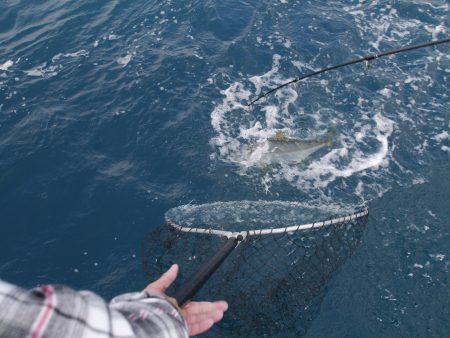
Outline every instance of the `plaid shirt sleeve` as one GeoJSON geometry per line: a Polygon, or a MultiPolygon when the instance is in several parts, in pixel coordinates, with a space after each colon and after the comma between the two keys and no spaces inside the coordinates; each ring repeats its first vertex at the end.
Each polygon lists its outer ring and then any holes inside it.
{"type": "Polygon", "coordinates": [[[176,308],[169,302],[161,297],[143,292],[124,294],[114,298],[109,304],[93,293],[86,291],[78,292],[63,285],[45,285],[30,290],[26,290],[0,280],[0,337],[22,337],[37,338],[44,337],[97,338],[107,338],[156,337],[171,338],[188,337],[186,324],[183,318],[176,308]]]}

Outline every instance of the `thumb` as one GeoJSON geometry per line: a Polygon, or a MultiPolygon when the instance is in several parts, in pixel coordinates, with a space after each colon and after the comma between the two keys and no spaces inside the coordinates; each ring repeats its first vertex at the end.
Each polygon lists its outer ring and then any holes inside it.
{"type": "Polygon", "coordinates": [[[145,289],[145,291],[164,294],[166,289],[174,282],[177,276],[179,268],[177,264],[173,264],[170,269],[163,274],[159,279],[152,283],[148,285],[145,289]]]}

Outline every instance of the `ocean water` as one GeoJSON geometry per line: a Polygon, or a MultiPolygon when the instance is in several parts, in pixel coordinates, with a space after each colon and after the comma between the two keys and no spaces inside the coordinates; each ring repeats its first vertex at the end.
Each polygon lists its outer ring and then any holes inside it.
{"type": "MultiPolygon", "coordinates": [[[[321,301],[306,331],[290,328],[275,335],[281,337],[355,337],[396,336],[441,337],[450,335],[450,278],[450,110],[449,97],[450,47],[446,45],[418,50],[330,72],[283,89],[248,109],[246,103],[264,91],[303,74],[372,53],[449,36],[450,13],[448,1],[362,1],[242,1],[238,0],[210,1],[45,1],[3,0],[0,9],[0,278],[27,287],[45,283],[64,283],[78,289],[91,289],[108,299],[121,292],[141,290],[148,282],[142,267],[141,253],[149,251],[146,235],[164,222],[164,212],[181,204],[241,200],[284,200],[327,205],[333,203],[348,205],[367,203],[371,215],[360,246],[325,285],[321,301]],[[333,144],[313,154],[301,163],[281,163],[266,167],[258,166],[266,141],[278,131],[302,139],[322,139],[331,127],[335,132],[333,144]]],[[[216,329],[214,336],[229,335],[216,329]]]]}

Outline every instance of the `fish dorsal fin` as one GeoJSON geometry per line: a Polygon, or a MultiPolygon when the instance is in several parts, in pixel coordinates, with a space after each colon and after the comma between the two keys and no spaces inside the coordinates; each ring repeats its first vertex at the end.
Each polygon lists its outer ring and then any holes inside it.
{"type": "Polygon", "coordinates": [[[282,131],[277,131],[273,139],[276,141],[286,141],[287,139],[286,133],[282,131]]]}

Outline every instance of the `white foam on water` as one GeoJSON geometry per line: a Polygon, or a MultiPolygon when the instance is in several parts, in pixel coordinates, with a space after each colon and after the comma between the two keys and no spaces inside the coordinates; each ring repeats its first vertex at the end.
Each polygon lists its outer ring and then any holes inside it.
{"type": "Polygon", "coordinates": [[[116,60],[118,64],[123,65],[121,66],[126,67],[131,60],[132,58],[132,54],[128,54],[122,57],[120,57],[116,60]]]}
{"type": "MultiPolygon", "coordinates": [[[[448,4],[441,7],[432,7],[436,9],[445,9],[438,11],[443,14],[435,16],[441,23],[434,26],[425,21],[425,22],[410,17],[401,12],[400,13],[389,3],[385,4],[378,1],[362,1],[358,3],[342,7],[346,12],[352,16],[355,22],[355,26],[359,32],[360,37],[365,41],[369,41],[370,45],[377,50],[380,50],[380,44],[383,42],[390,42],[394,43],[399,41],[399,38],[403,40],[409,38],[413,41],[418,30],[429,32],[433,40],[437,39],[442,35],[446,35],[447,29],[444,23],[448,14],[448,4]]],[[[431,6],[430,2],[418,2],[416,6],[431,6]]]]}
{"type": "Polygon", "coordinates": [[[289,104],[296,100],[298,94],[291,88],[286,88],[281,95],[281,106],[273,105],[266,105],[262,110],[263,116],[255,117],[251,108],[247,107],[245,103],[249,101],[252,95],[256,95],[261,92],[263,88],[272,87],[280,84],[287,80],[277,75],[281,55],[274,54],[272,67],[269,71],[261,76],[254,76],[248,79],[250,83],[233,82],[226,90],[220,91],[225,97],[221,103],[217,105],[211,114],[211,124],[217,135],[210,140],[210,144],[217,148],[217,153],[213,154],[212,158],[218,156],[220,160],[238,165],[245,169],[256,165],[268,150],[268,138],[273,137],[278,130],[289,132],[289,126],[292,122],[287,111],[289,104]]]}
{"type": "Polygon", "coordinates": [[[46,61],[38,66],[34,68],[24,71],[25,74],[32,77],[37,77],[50,78],[54,76],[58,75],[59,71],[63,68],[63,63],[59,63],[66,59],[70,59],[84,57],[88,57],[90,52],[84,49],[80,50],[75,52],[65,53],[59,53],[55,55],[51,58],[51,62],[49,66],[46,61]]]}
{"type": "MultiPolygon", "coordinates": [[[[405,62],[399,57],[385,58],[373,63],[372,67],[366,71],[368,77],[375,77],[381,86],[376,89],[371,88],[360,68],[348,67],[345,71],[357,73],[337,81],[341,75],[339,71],[316,79],[309,79],[298,85],[286,87],[273,93],[250,108],[245,105],[260,94],[292,79],[282,74],[293,74],[292,65],[302,74],[319,69],[318,64],[324,56],[331,56],[321,52],[307,63],[293,53],[276,51],[273,55],[271,68],[265,73],[229,83],[228,88],[222,90],[223,100],[216,104],[211,114],[211,124],[215,133],[210,142],[214,149],[210,159],[234,165],[238,173],[256,177],[264,191],[269,192],[277,187],[276,182],[285,182],[305,193],[326,195],[328,191],[343,191],[368,199],[381,196],[395,183],[401,185],[412,185],[427,182],[426,175],[416,168],[426,166],[432,157],[429,152],[443,151],[450,152],[443,100],[442,95],[428,96],[429,91],[440,90],[442,80],[436,71],[449,73],[448,56],[440,48],[423,50],[429,52],[428,56],[413,55],[410,61],[405,62]],[[332,147],[323,149],[307,158],[303,163],[278,163],[267,168],[261,165],[269,149],[268,139],[280,131],[291,137],[307,139],[323,138],[329,127],[334,124],[337,130],[332,147]],[[303,95],[314,100],[304,102],[303,95]]],[[[445,15],[436,14],[437,24],[421,21],[396,10],[395,5],[378,1],[361,1],[338,8],[354,20],[355,33],[366,42],[362,49],[353,47],[354,52],[358,55],[419,43],[417,36],[430,33],[434,39],[447,32],[445,15]]],[[[275,31],[263,38],[261,32],[255,32],[254,39],[256,47],[271,50],[282,47],[291,49],[292,43],[275,31]]],[[[321,49],[327,47],[321,41],[317,41],[321,49]]],[[[420,3],[426,10],[429,4],[420,3]]],[[[334,63],[327,60],[326,65],[334,63]]]]}
{"type": "Polygon", "coordinates": [[[45,61],[44,63],[37,67],[23,72],[29,76],[34,77],[38,77],[49,78],[57,75],[59,71],[59,70],[63,69],[61,65],[56,65],[48,66],[47,68],[47,64],[45,61]]]}
{"type": "MultiPolygon", "coordinates": [[[[302,125],[297,122],[297,118],[307,115],[314,119],[314,125],[308,125],[308,139],[323,138],[330,126],[327,115],[339,115],[327,108],[305,113],[302,107],[293,112],[289,107],[297,100],[299,94],[290,86],[272,94],[277,103],[260,101],[255,108],[250,109],[244,104],[265,90],[290,80],[282,77],[279,73],[281,55],[274,54],[272,68],[262,75],[249,78],[247,82],[235,82],[221,92],[225,97],[215,108],[211,114],[211,122],[216,134],[209,142],[217,150],[211,155],[212,159],[234,164],[238,167],[238,172],[245,173],[252,168],[267,165],[264,159],[269,150],[269,139],[279,131],[291,137],[299,134],[302,125]]],[[[335,141],[339,146],[328,150],[324,148],[320,156],[307,158],[307,166],[296,163],[280,163],[271,168],[270,172],[261,172],[261,183],[267,193],[275,181],[285,180],[302,191],[326,187],[341,178],[347,178],[353,175],[370,170],[375,170],[388,166],[390,157],[389,138],[393,132],[395,122],[379,112],[375,114],[369,113],[362,114],[361,119],[353,122],[353,128],[338,135],[335,141]]],[[[394,94],[391,89],[385,88],[379,93],[388,98],[394,94]]],[[[362,193],[365,189],[359,184],[355,189],[362,193]]],[[[297,64],[298,68],[312,68],[307,65],[297,64]]],[[[321,83],[323,88],[327,87],[328,82],[324,79],[321,83]]],[[[365,101],[361,99],[358,104],[363,105],[365,101]]],[[[384,189],[377,187],[378,192],[384,189]]]]}
{"type": "Polygon", "coordinates": [[[445,254],[437,253],[435,254],[429,254],[430,257],[437,261],[442,261],[444,260],[446,256],[445,254]]]}
{"type": "Polygon", "coordinates": [[[89,56],[89,52],[83,49],[76,52],[70,53],[59,53],[56,55],[52,57],[52,62],[55,62],[63,58],[77,58],[83,56],[83,57],[87,57],[89,56]]]}
{"type": "Polygon", "coordinates": [[[444,23],[442,23],[436,26],[426,25],[423,27],[430,33],[431,33],[433,41],[434,40],[438,40],[440,35],[446,35],[447,29],[444,23]]]}
{"type": "MultiPolygon", "coordinates": [[[[389,150],[388,140],[393,131],[393,128],[395,123],[378,112],[373,119],[377,125],[373,131],[376,140],[379,142],[378,148],[374,153],[368,154],[357,148],[356,149],[354,144],[349,143],[340,148],[331,150],[330,152],[318,160],[313,162],[305,171],[296,173],[298,176],[297,183],[300,187],[304,187],[305,183],[305,179],[309,181],[314,181],[314,186],[319,187],[325,187],[337,178],[346,178],[360,172],[381,167],[386,167],[389,162],[388,158],[389,150]],[[348,162],[342,166],[337,163],[348,162]]],[[[371,138],[366,134],[368,130],[364,129],[360,132],[363,136],[359,136],[360,142],[366,138],[371,138]]]]}
{"type": "MultiPolygon", "coordinates": [[[[274,93],[277,103],[260,101],[255,109],[250,109],[244,104],[267,88],[272,88],[289,80],[278,74],[281,56],[274,54],[272,68],[262,76],[253,76],[247,80],[251,83],[235,82],[221,92],[225,97],[215,108],[211,114],[211,123],[217,135],[209,141],[216,151],[211,157],[212,159],[235,164],[241,173],[245,173],[251,168],[266,165],[264,159],[269,150],[268,139],[274,136],[277,131],[282,131],[289,136],[296,136],[303,125],[296,123],[296,118],[306,115],[302,108],[295,112],[287,108],[298,99],[298,94],[294,89],[289,87],[274,93]],[[251,86],[255,92],[252,96],[251,86]]],[[[307,159],[307,166],[296,163],[282,163],[273,167],[269,173],[261,171],[261,184],[266,192],[270,190],[274,181],[285,180],[302,191],[326,187],[341,178],[346,178],[359,173],[388,166],[390,153],[389,138],[393,132],[395,122],[379,112],[375,114],[364,113],[360,121],[355,121],[352,129],[339,135],[335,141],[339,146],[323,151],[321,156],[307,159]]],[[[324,137],[330,124],[324,116],[336,113],[321,109],[307,114],[315,120],[315,125],[309,126],[311,138],[324,137]]],[[[387,98],[393,93],[387,88],[380,93],[387,98]]],[[[361,193],[365,190],[361,184],[354,188],[361,193]]],[[[376,187],[376,191],[384,191],[383,187],[376,187]]],[[[365,100],[359,100],[361,105],[365,100]]],[[[325,80],[323,86],[328,85],[325,80]]]]}
{"type": "Polygon", "coordinates": [[[275,128],[279,122],[278,119],[278,109],[276,106],[270,105],[272,106],[267,106],[263,108],[263,111],[266,113],[265,116],[268,128],[275,128]]]}
{"type": "Polygon", "coordinates": [[[387,98],[391,98],[393,94],[393,91],[392,90],[388,88],[383,88],[385,89],[380,90],[379,93],[387,98]]]}
{"type": "Polygon", "coordinates": [[[13,67],[14,62],[12,60],[8,60],[6,61],[2,64],[0,66],[0,70],[5,71],[7,71],[12,65],[13,67]]]}
{"type": "Polygon", "coordinates": [[[441,142],[447,139],[450,139],[450,135],[448,131],[442,131],[441,133],[437,134],[433,137],[437,142],[441,142]]]}
{"type": "Polygon", "coordinates": [[[290,62],[295,66],[295,67],[299,69],[299,71],[305,71],[303,70],[307,69],[313,72],[317,70],[313,68],[307,64],[298,60],[294,60],[290,62]]]}

